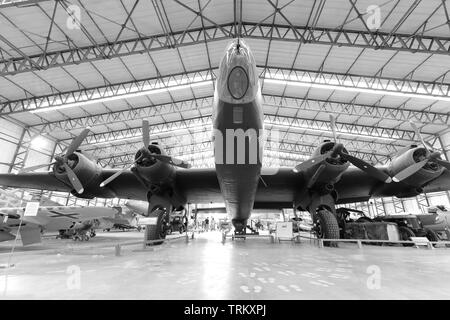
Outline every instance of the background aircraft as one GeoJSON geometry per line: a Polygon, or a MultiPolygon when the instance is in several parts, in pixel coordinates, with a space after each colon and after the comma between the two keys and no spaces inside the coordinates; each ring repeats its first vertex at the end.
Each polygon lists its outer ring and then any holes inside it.
{"type": "Polygon", "coordinates": [[[36,216],[23,216],[25,209],[23,205],[27,202],[19,197],[13,192],[9,192],[0,189],[0,192],[2,204],[12,204],[16,206],[8,207],[0,207],[0,242],[14,239],[20,223],[20,233],[23,244],[27,245],[41,242],[41,234],[48,232],[59,232],[59,237],[66,237],[70,238],[77,237],[80,239],[88,240],[91,233],[94,234],[96,229],[105,229],[120,228],[124,229],[137,228],[138,215],[146,212],[142,210],[143,202],[135,201],[129,201],[124,206],[116,207],[97,207],[63,206],[55,202],[45,198],[41,199],[41,205],[36,216]]]}
{"type": "Polygon", "coordinates": [[[170,157],[157,142],[150,143],[148,122],[144,121],[142,126],[143,146],[136,154],[133,163],[121,170],[102,168],[78,149],[89,132],[88,128],[74,139],[63,155],[55,157],[51,172],[32,173],[31,171],[49,164],[28,168],[19,174],[0,174],[0,185],[70,192],[77,197],[88,198],[99,197],[143,200],[148,202],[147,215],[155,218],[155,224],[147,227],[147,239],[153,240],[165,237],[164,228],[170,213],[175,210],[180,210],[188,203],[224,202],[237,232],[244,232],[252,209],[263,208],[293,208],[310,212],[315,223],[318,237],[339,238],[339,228],[334,214],[336,204],[365,201],[373,197],[391,196],[412,197],[424,192],[432,192],[450,189],[450,164],[440,159],[439,153],[428,146],[414,124],[421,145],[413,144],[394,155],[388,165],[375,167],[349,154],[344,146],[338,141],[333,117],[330,124],[334,134],[334,141],[326,141],[318,147],[310,159],[293,168],[281,168],[269,175],[261,166],[262,149],[262,101],[260,87],[254,59],[249,49],[242,40],[236,39],[228,47],[219,68],[214,99],[214,133],[220,132],[226,137],[227,130],[241,130],[245,133],[252,129],[256,130],[256,138],[245,134],[242,141],[233,142],[238,138],[234,135],[221,143],[214,134],[214,143],[216,155],[216,169],[190,169],[186,162],[170,157]],[[233,147],[242,142],[244,163],[239,163],[239,155],[228,152],[225,147],[230,143],[233,147]],[[223,160],[229,156],[233,161],[218,161],[217,152],[222,150],[223,160]],[[252,143],[256,143],[256,164],[249,160],[254,156],[252,143]]]}

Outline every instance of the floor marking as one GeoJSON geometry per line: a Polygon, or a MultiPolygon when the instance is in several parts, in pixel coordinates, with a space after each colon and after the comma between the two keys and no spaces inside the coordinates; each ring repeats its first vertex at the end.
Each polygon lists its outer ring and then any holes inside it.
{"type": "Polygon", "coordinates": [[[249,286],[240,286],[240,288],[243,292],[248,293],[250,293],[252,291],[256,293],[258,293],[262,291],[262,287],[260,286],[255,286],[252,288],[247,287],[249,286]]]}
{"type": "Polygon", "coordinates": [[[337,272],[346,273],[352,272],[351,270],[342,268],[335,268],[336,273],[337,272]]]}
{"type": "Polygon", "coordinates": [[[45,272],[48,274],[57,273],[65,273],[65,271],[63,270],[61,271],[49,271],[45,272]]]}
{"type": "Polygon", "coordinates": [[[323,280],[316,280],[319,282],[323,283],[327,285],[334,285],[334,283],[323,280]]]}
{"type": "Polygon", "coordinates": [[[318,286],[328,287],[328,285],[326,284],[315,281],[310,281],[310,283],[318,286]]]}
{"type": "Polygon", "coordinates": [[[290,285],[290,287],[299,292],[303,290],[296,285],[290,285]]]}
{"type": "Polygon", "coordinates": [[[311,278],[319,278],[320,276],[320,275],[313,273],[304,273],[300,275],[311,278]]]}
{"type": "Polygon", "coordinates": [[[350,277],[345,275],[339,274],[330,274],[332,275],[328,275],[328,277],[338,279],[347,279],[350,277]]]}
{"type": "Polygon", "coordinates": [[[286,292],[290,292],[290,290],[286,287],[283,285],[278,285],[277,287],[281,290],[286,292]]]}
{"type": "Polygon", "coordinates": [[[315,271],[328,272],[332,272],[332,269],[330,268],[316,268],[315,271]]]}
{"type": "Polygon", "coordinates": [[[297,274],[294,272],[289,270],[285,272],[288,274],[293,275],[297,274]]]}
{"type": "Polygon", "coordinates": [[[184,278],[182,278],[176,281],[176,282],[180,284],[185,285],[195,282],[197,281],[194,279],[184,278]]]}

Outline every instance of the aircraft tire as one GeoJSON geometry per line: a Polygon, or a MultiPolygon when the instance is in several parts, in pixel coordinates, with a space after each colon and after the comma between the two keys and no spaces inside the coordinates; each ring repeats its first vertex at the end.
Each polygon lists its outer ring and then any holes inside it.
{"type": "MultiPolygon", "coordinates": [[[[320,231],[317,234],[319,238],[334,239],[340,239],[339,226],[336,218],[333,213],[325,209],[318,210],[317,217],[320,231]]],[[[337,242],[330,242],[326,241],[328,242],[324,242],[324,246],[337,247],[337,242]]]]}
{"type": "MultiPolygon", "coordinates": [[[[146,228],[146,240],[154,240],[165,239],[166,235],[165,225],[167,220],[169,219],[169,216],[164,210],[158,209],[158,216],[156,225],[147,225],[146,228]]],[[[149,245],[159,245],[163,243],[163,241],[154,242],[149,245]]]]}
{"type": "Polygon", "coordinates": [[[440,241],[438,234],[433,230],[426,227],[424,229],[426,232],[426,236],[429,241],[434,242],[440,241]]]}
{"type": "MultiPolygon", "coordinates": [[[[415,237],[415,235],[413,231],[408,227],[403,226],[399,226],[398,228],[400,233],[401,239],[403,241],[409,241],[411,237],[415,237]]],[[[403,244],[403,246],[413,246],[414,244],[412,243],[410,244],[403,244]]]]}

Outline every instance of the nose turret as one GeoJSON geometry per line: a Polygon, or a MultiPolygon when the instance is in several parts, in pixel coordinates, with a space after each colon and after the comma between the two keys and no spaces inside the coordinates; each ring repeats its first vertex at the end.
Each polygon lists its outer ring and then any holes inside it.
{"type": "Polygon", "coordinates": [[[259,88],[255,60],[249,48],[242,39],[236,39],[229,44],[220,65],[216,88],[219,99],[226,102],[235,104],[238,103],[247,103],[255,99],[259,88]]]}

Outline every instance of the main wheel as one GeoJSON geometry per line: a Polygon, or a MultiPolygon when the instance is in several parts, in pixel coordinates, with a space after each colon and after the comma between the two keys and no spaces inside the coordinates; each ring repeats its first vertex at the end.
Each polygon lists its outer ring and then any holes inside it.
{"type": "MultiPolygon", "coordinates": [[[[149,241],[154,240],[165,239],[167,230],[167,225],[169,221],[169,215],[165,210],[161,209],[157,209],[157,211],[153,213],[158,216],[157,217],[157,223],[155,224],[151,224],[146,226],[146,240],[149,241]]],[[[157,245],[164,243],[163,242],[163,241],[160,241],[156,242],[151,243],[157,245]]]]}
{"type": "MultiPolygon", "coordinates": [[[[413,231],[408,227],[403,226],[399,226],[401,227],[398,227],[400,234],[402,242],[403,241],[410,241],[411,239],[411,237],[415,237],[415,235],[413,231]]],[[[414,244],[403,244],[403,246],[411,246],[414,244]]]]}
{"type": "MultiPolygon", "coordinates": [[[[318,238],[331,239],[340,239],[339,230],[339,226],[335,215],[331,212],[325,209],[320,209],[317,214],[316,227],[316,233],[318,238]]],[[[328,246],[337,247],[337,242],[332,242],[326,241],[328,242],[324,242],[324,246],[328,246]]]]}
{"type": "Polygon", "coordinates": [[[438,234],[433,230],[429,228],[425,227],[424,229],[426,232],[426,236],[428,240],[432,242],[436,242],[440,240],[438,234]]]}

